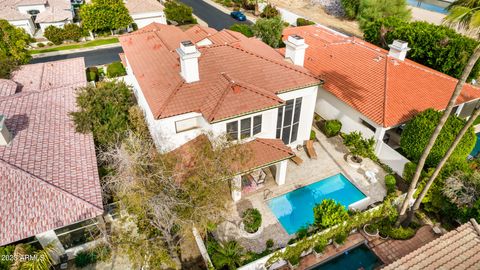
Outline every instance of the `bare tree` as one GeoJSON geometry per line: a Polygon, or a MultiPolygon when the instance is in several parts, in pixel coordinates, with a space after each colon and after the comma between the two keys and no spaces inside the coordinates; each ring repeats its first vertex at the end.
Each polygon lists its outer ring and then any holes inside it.
{"type": "Polygon", "coordinates": [[[480,175],[478,172],[474,172],[470,177],[460,171],[455,173],[446,179],[442,191],[445,196],[450,199],[450,201],[460,207],[466,206],[471,207],[476,200],[480,197],[480,175]]]}

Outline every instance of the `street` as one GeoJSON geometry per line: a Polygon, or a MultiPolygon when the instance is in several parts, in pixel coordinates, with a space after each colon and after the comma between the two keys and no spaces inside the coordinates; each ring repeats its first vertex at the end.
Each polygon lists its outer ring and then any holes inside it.
{"type": "Polygon", "coordinates": [[[85,61],[85,65],[88,67],[93,66],[108,64],[115,61],[121,61],[118,54],[123,52],[122,47],[114,47],[112,48],[101,49],[95,50],[75,53],[38,58],[34,58],[29,62],[33,64],[36,63],[40,63],[73,58],[80,57],[84,57],[85,61]]]}
{"type": "Polygon", "coordinates": [[[221,30],[227,28],[227,29],[232,25],[236,23],[244,23],[251,24],[251,21],[240,22],[234,19],[228,14],[226,14],[220,10],[201,0],[178,0],[181,2],[192,7],[193,9],[193,13],[208,24],[208,26],[217,30],[221,30]]]}

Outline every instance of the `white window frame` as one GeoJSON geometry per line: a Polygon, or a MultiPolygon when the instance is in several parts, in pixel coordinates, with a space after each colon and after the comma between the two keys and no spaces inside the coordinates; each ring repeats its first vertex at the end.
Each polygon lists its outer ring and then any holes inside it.
{"type": "Polygon", "coordinates": [[[197,116],[193,117],[192,117],[175,121],[175,129],[177,134],[180,133],[195,129],[200,128],[199,117],[197,116]],[[195,121],[189,124],[186,124],[184,123],[189,121],[195,121]],[[184,127],[179,127],[179,124],[183,124],[186,126],[184,127]]]}
{"type": "MultiPolygon", "coordinates": [[[[258,134],[261,134],[263,130],[263,114],[257,114],[251,116],[245,117],[231,121],[229,121],[225,123],[225,127],[229,124],[235,122],[237,122],[237,138],[232,140],[243,140],[251,138],[258,134]],[[247,137],[242,138],[241,135],[242,128],[241,127],[241,121],[245,119],[250,119],[250,135],[247,137]],[[260,116],[261,118],[260,126],[260,130],[258,133],[254,134],[254,121],[255,117],[257,117],[260,116]]],[[[227,133],[228,135],[228,131],[227,129],[227,133]]]]}

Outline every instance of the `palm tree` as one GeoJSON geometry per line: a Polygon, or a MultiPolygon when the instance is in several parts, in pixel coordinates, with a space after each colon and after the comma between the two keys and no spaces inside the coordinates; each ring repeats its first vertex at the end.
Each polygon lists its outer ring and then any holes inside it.
{"type": "Polygon", "coordinates": [[[53,264],[52,254],[54,254],[57,252],[55,247],[51,244],[47,246],[40,250],[32,252],[30,245],[20,244],[15,247],[14,254],[15,261],[10,270],[49,270],[53,264]]]}
{"type": "MultiPolygon", "coordinates": [[[[416,187],[427,158],[435,142],[448,118],[465,83],[468,78],[473,67],[479,58],[480,56],[480,45],[478,45],[470,57],[454,90],[446,108],[439,122],[431,136],[429,141],[424,150],[418,162],[418,165],[400,210],[399,216],[396,225],[399,226],[406,213],[409,203],[413,196],[414,191],[416,187]]],[[[445,19],[445,21],[451,24],[455,24],[468,30],[477,29],[480,25],[480,0],[457,0],[448,7],[450,14],[445,19]]]]}
{"type": "Polygon", "coordinates": [[[452,143],[444,156],[436,167],[433,173],[430,177],[425,186],[421,192],[418,196],[412,208],[408,212],[406,220],[403,222],[404,226],[408,226],[412,220],[415,212],[419,209],[420,205],[427,193],[433,183],[439,174],[441,170],[465,134],[468,130],[473,124],[476,119],[480,114],[480,109],[477,107],[472,113],[469,119],[465,125],[461,130],[452,143]]]}
{"type": "Polygon", "coordinates": [[[226,268],[230,270],[236,269],[241,264],[243,252],[244,251],[242,246],[237,243],[239,242],[233,241],[228,241],[230,242],[218,244],[215,248],[215,252],[212,257],[213,262],[214,261],[215,265],[218,269],[222,269],[226,268]]]}

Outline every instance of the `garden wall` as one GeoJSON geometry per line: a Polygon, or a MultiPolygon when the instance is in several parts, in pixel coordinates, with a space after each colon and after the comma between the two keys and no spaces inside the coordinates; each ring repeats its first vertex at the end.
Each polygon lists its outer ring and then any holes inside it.
{"type": "Polygon", "coordinates": [[[382,162],[392,168],[392,170],[401,176],[403,175],[404,167],[406,163],[410,162],[409,160],[399,153],[386,144],[381,141],[377,141],[377,144],[381,144],[379,146],[378,157],[382,162]]]}

